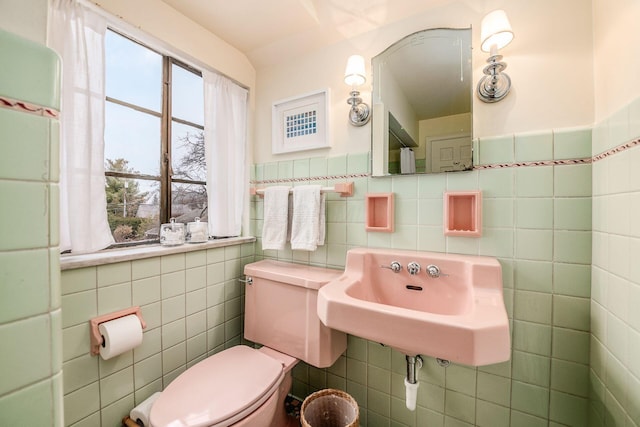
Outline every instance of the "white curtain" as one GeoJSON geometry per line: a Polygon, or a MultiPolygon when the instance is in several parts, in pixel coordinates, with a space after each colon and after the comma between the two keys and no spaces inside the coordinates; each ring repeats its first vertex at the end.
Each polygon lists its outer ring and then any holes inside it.
{"type": "Polygon", "coordinates": [[[74,0],[53,0],[49,25],[49,46],[58,52],[62,59],[63,69],[61,98],[60,175],[60,249],[79,253],[91,252],[105,248],[113,242],[107,219],[105,191],[104,162],[104,109],[105,99],[104,76],[104,39],[107,27],[105,20],[74,0]]]}
{"type": "Polygon", "coordinates": [[[244,201],[246,185],[245,176],[246,159],[245,155],[248,91],[226,78],[211,72],[203,71],[205,107],[205,153],[207,168],[208,218],[209,234],[216,237],[237,236],[241,234],[244,201]]]}

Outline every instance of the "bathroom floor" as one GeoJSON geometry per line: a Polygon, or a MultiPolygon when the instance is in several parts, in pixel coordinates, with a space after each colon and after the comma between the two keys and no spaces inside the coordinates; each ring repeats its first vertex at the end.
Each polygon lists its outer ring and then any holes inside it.
{"type": "Polygon", "coordinates": [[[302,405],[302,401],[290,395],[288,395],[285,400],[285,405],[286,411],[289,416],[289,427],[297,427],[301,425],[300,420],[300,410],[302,405]]]}

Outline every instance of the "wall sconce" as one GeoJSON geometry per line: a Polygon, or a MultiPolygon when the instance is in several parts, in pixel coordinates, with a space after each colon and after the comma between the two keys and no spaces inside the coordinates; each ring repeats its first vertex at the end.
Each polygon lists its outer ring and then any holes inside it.
{"type": "Polygon", "coordinates": [[[366,82],[364,57],[357,55],[353,55],[348,58],[344,79],[345,83],[351,86],[350,98],[346,102],[352,106],[349,113],[349,120],[351,124],[358,127],[367,124],[370,118],[370,107],[365,103],[363,103],[361,98],[359,97],[360,93],[356,88],[366,82]]]}
{"type": "Polygon", "coordinates": [[[502,72],[507,66],[505,62],[501,62],[502,56],[498,54],[498,50],[506,46],[513,40],[514,36],[512,29],[506,14],[503,10],[495,10],[484,17],[481,24],[481,50],[485,52],[490,52],[490,56],[487,60],[488,65],[483,70],[484,75],[479,82],[477,88],[478,97],[483,101],[489,103],[497,102],[504,98],[508,93],[511,87],[511,81],[508,75],[502,72]]]}

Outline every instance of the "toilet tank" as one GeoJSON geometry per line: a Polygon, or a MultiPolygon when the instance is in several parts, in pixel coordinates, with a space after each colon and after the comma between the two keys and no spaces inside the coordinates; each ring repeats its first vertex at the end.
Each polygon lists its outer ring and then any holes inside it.
{"type": "Polygon", "coordinates": [[[321,368],[331,366],[346,349],[347,345],[346,334],[329,328],[322,324],[317,314],[317,303],[318,289],[341,275],[342,271],[270,260],[263,260],[245,265],[244,274],[252,279],[252,284],[247,283],[245,290],[245,316],[244,335],[247,340],[264,345],[304,361],[309,364],[321,368]]]}

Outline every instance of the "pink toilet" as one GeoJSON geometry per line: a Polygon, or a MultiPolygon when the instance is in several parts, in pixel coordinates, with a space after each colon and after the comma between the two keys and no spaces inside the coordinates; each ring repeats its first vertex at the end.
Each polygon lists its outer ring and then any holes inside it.
{"type": "Polygon", "coordinates": [[[346,349],[346,334],[328,328],[321,323],[317,315],[317,294],[320,287],[341,275],[341,271],[268,260],[245,265],[244,271],[248,281],[245,290],[245,316],[244,333],[247,340],[264,345],[259,349],[238,345],[211,356],[188,369],[167,386],[151,408],[150,419],[152,427],[240,426],[263,427],[286,427],[288,420],[283,403],[292,383],[291,370],[299,360],[320,368],[331,366],[346,349]]]}

